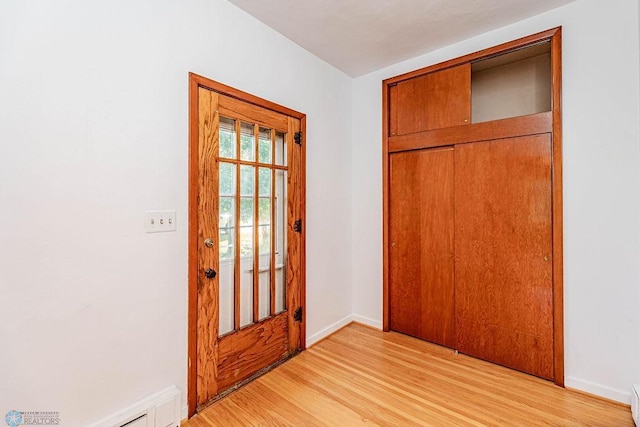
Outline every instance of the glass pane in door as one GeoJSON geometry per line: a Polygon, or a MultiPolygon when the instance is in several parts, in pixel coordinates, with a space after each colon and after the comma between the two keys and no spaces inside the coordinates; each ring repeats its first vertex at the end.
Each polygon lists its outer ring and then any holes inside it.
{"type": "Polygon", "coordinates": [[[223,335],[234,330],[234,278],[235,256],[235,234],[236,166],[222,161],[219,165],[219,232],[218,239],[219,261],[218,281],[219,285],[219,335],[223,335]]]}
{"type": "Polygon", "coordinates": [[[254,125],[243,122],[241,123],[240,142],[240,159],[246,161],[255,161],[255,148],[254,125]]]}
{"type": "Polygon", "coordinates": [[[240,261],[240,270],[241,274],[240,287],[240,326],[242,327],[253,323],[253,299],[254,265],[253,261],[254,245],[254,214],[255,192],[255,170],[254,166],[240,165],[240,252],[241,256],[240,261]]]}
{"type": "Polygon", "coordinates": [[[275,143],[275,164],[281,166],[287,166],[286,151],[286,145],[285,134],[281,132],[276,132],[275,143]]]}
{"type": "Polygon", "coordinates": [[[259,170],[259,207],[258,211],[259,225],[258,231],[259,245],[259,268],[260,272],[259,281],[259,296],[260,294],[259,315],[260,319],[267,317],[271,314],[270,311],[271,295],[270,291],[271,277],[271,219],[272,211],[271,207],[272,173],[272,169],[261,167],[259,170]]]}
{"type": "Polygon", "coordinates": [[[236,143],[235,120],[224,117],[220,117],[219,140],[219,157],[234,159],[236,158],[236,143]]]}
{"type": "Polygon", "coordinates": [[[275,196],[276,210],[276,225],[275,229],[276,241],[276,250],[275,303],[276,313],[283,312],[286,308],[286,266],[287,252],[286,241],[287,227],[286,220],[287,214],[286,210],[287,190],[287,171],[276,170],[276,192],[275,196]]]}
{"type": "Polygon", "coordinates": [[[271,131],[272,130],[260,127],[259,131],[258,162],[272,164],[272,150],[271,135],[271,131]]]}

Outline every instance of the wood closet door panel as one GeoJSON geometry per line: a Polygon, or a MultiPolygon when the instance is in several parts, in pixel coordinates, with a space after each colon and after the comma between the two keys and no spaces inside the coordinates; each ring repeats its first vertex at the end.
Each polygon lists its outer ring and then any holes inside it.
{"type": "Polygon", "coordinates": [[[471,111],[471,64],[464,64],[440,71],[434,72],[398,83],[391,96],[393,105],[390,120],[390,129],[393,135],[401,135],[460,125],[469,123],[471,111]]]}
{"type": "Polygon", "coordinates": [[[531,136],[460,145],[455,147],[455,235],[456,319],[458,351],[548,379],[553,378],[553,334],[551,200],[551,142],[549,134],[531,136]]]}
{"type": "Polygon", "coordinates": [[[390,316],[391,329],[450,347],[455,347],[453,240],[454,236],[453,213],[454,152],[452,148],[415,151],[395,154],[390,156],[390,316]]]}

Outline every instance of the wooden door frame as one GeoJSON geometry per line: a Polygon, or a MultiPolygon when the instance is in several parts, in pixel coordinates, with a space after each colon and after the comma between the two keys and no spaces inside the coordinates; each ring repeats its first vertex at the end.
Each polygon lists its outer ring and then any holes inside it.
{"type": "Polygon", "coordinates": [[[198,290],[198,240],[199,218],[198,213],[199,181],[198,94],[198,89],[202,87],[224,95],[232,97],[244,102],[251,104],[299,119],[302,133],[301,156],[301,185],[300,194],[302,226],[300,249],[300,302],[303,314],[300,329],[300,349],[304,350],[306,346],[306,242],[306,207],[306,115],[296,111],[193,73],[189,73],[189,221],[188,244],[188,381],[187,389],[188,417],[195,415],[197,406],[197,306],[198,290]]]}
{"type": "Polygon", "coordinates": [[[390,278],[389,239],[389,155],[394,152],[455,144],[462,142],[473,142],[491,139],[546,133],[552,133],[552,224],[553,266],[552,279],[553,295],[554,383],[560,386],[564,386],[563,244],[562,152],[562,28],[558,27],[447,61],[387,79],[382,82],[382,125],[383,139],[382,144],[383,186],[383,331],[390,331],[390,296],[389,282],[390,278]],[[389,127],[390,111],[390,89],[399,82],[426,74],[498,55],[513,50],[536,44],[545,41],[551,41],[552,105],[551,112],[530,115],[477,124],[470,124],[400,136],[391,136],[389,127]]]}

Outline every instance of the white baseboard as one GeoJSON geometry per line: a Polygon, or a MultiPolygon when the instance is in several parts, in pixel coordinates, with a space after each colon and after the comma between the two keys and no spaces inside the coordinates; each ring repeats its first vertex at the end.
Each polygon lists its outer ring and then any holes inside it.
{"type": "Polygon", "coordinates": [[[353,321],[356,322],[378,329],[382,330],[382,322],[378,320],[376,320],[363,316],[357,315],[353,315],[353,321]]]}
{"type": "Polygon", "coordinates": [[[335,332],[353,321],[353,315],[349,315],[316,333],[312,335],[307,337],[306,342],[306,346],[309,347],[319,341],[335,332]]]}
{"type": "Polygon", "coordinates": [[[592,382],[571,377],[565,377],[565,387],[581,391],[616,401],[626,404],[630,404],[631,400],[631,390],[628,392],[618,390],[592,382]]]}

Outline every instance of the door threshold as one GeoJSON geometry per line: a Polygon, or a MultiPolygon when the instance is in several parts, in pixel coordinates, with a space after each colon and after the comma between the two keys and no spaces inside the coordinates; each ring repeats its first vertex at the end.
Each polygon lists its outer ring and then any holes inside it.
{"type": "Polygon", "coordinates": [[[200,412],[248,384],[284,363],[300,353],[302,350],[297,350],[272,364],[260,370],[229,388],[218,394],[205,403],[201,404],[196,407],[196,414],[200,413],[200,412]]]}

